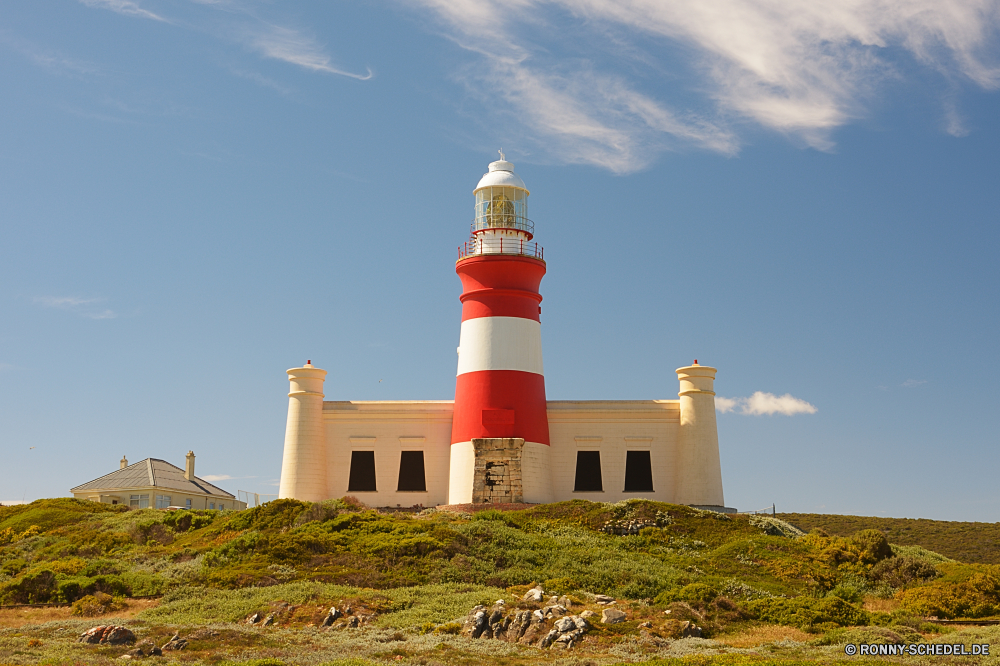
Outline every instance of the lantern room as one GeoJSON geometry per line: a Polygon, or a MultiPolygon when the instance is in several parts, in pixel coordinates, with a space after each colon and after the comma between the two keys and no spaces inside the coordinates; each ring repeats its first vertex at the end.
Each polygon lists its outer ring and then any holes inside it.
{"type": "Polygon", "coordinates": [[[471,239],[460,251],[460,257],[475,254],[510,254],[531,256],[541,258],[541,249],[537,243],[529,243],[534,235],[534,224],[527,216],[527,198],[530,194],[521,178],[514,171],[514,165],[506,160],[504,154],[500,151],[500,160],[490,163],[488,171],[480,180],[474,191],[476,199],[474,220],[471,226],[471,239]]]}

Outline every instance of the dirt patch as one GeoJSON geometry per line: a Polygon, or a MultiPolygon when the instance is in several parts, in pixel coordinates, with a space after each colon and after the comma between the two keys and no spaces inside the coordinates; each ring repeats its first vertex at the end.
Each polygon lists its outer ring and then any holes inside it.
{"type": "MultiPolygon", "coordinates": [[[[11,628],[60,620],[82,619],[73,615],[71,606],[59,607],[25,608],[0,609],[0,627],[11,628]]],[[[112,613],[115,618],[131,619],[144,610],[155,607],[160,603],[160,599],[127,599],[128,607],[123,610],[112,613]]],[[[101,619],[98,617],[90,619],[101,619]]]]}
{"type": "Polygon", "coordinates": [[[736,634],[718,636],[714,640],[736,648],[753,648],[772,643],[788,640],[799,642],[806,642],[816,637],[794,627],[774,625],[765,625],[767,626],[754,627],[736,634]]]}

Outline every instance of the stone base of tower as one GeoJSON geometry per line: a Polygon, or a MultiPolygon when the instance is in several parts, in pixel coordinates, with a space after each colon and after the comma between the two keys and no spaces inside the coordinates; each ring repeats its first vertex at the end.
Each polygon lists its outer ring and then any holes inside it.
{"type": "Polygon", "coordinates": [[[519,438],[480,438],[472,440],[475,459],[472,500],[474,504],[487,503],[523,503],[522,478],[522,451],[524,447],[524,440],[519,438]]]}

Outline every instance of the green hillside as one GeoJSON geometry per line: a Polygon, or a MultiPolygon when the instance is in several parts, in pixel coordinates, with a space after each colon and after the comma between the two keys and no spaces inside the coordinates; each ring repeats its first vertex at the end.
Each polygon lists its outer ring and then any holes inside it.
{"type": "Polygon", "coordinates": [[[902,545],[916,545],[942,554],[952,559],[969,563],[1000,564],[1000,523],[987,523],[851,516],[816,514],[784,513],[777,516],[807,532],[818,527],[831,535],[848,536],[860,530],[873,529],[883,532],[891,543],[902,545]]]}
{"type": "MultiPolygon", "coordinates": [[[[602,613],[599,595],[609,595],[628,617],[622,624],[604,625],[594,620],[578,650],[608,657],[619,646],[639,642],[650,656],[669,654],[670,644],[741,645],[748,635],[763,635],[822,651],[858,636],[908,642],[930,640],[944,630],[923,618],[981,618],[1000,616],[1000,567],[977,562],[965,563],[928,550],[951,524],[936,524],[933,530],[912,530],[901,546],[868,523],[829,522],[808,535],[785,522],[766,516],[730,516],[681,506],[636,500],[615,504],[572,501],[513,511],[483,510],[473,514],[429,510],[416,514],[372,511],[348,498],[316,504],[283,499],[243,512],[138,510],[66,499],[41,500],[25,506],[0,507],[0,603],[76,602],[78,612],[115,612],[128,607],[129,597],[164,595],[161,602],[133,620],[151,635],[193,627],[223,627],[214,631],[245,632],[243,620],[254,613],[273,615],[275,633],[314,631],[330,607],[347,605],[375,631],[396,632],[410,647],[444,641],[459,652],[437,663],[464,663],[463,622],[472,607],[504,598],[513,610],[535,611],[545,604],[520,600],[536,584],[574,609],[602,613]],[[696,625],[702,638],[681,638],[696,625]]],[[[14,653],[4,637],[12,630],[0,630],[0,664],[14,653]]],[[[519,663],[521,646],[511,646],[504,663],[519,663]]],[[[219,647],[209,639],[191,644],[208,654],[219,647]]],[[[40,646],[37,659],[61,664],[40,646]]],[[[375,645],[365,655],[390,654],[391,649],[375,645]]],[[[38,628],[38,636],[52,636],[51,622],[38,628]]],[[[801,527],[813,526],[798,514],[790,521],[801,527]]],[[[397,656],[419,660],[423,649],[397,656]]],[[[981,561],[996,556],[980,546],[981,561]]],[[[329,650],[337,641],[322,633],[329,650]]]]}

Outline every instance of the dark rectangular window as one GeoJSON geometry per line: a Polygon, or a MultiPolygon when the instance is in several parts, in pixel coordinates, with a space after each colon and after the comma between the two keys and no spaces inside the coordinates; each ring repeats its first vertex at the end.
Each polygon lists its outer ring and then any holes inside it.
{"type": "Polygon", "coordinates": [[[576,469],[575,484],[574,491],[578,492],[599,491],[603,491],[601,470],[600,451],[578,451],[576,469]]]}
{"type": "Polygon", "coordinates": [[[397,491],[426,491],[424,460],[423,451],[401,451],[400,465],[397,491]]]}
{"type": "Polygon", "coordinates": [[[624,492],[652,492],[653,488],[650,451],[627,451],[624,492]]]}
{"type": "Polygon", "coordinates": [[[373,451],[353,451],[352,454],[348,491],[376,491],[375,457],[373,451]]]}

